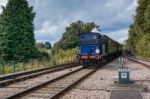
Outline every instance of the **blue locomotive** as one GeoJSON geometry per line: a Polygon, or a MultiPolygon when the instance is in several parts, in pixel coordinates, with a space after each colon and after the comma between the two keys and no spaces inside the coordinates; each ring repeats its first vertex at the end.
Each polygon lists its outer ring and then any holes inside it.
{"type": "Polygon", "coordinates": [[[79,44],[79,48],[78,57],[82,65],[85,66],[91,65],[95,64],[99,66],[100,65],[107,61],[111,60],[116,57],[120,55],[121,55],[122,50],[122,46],[117,42],[108,37],[109,36],[98,34],[100,33],[89,32],[85,32],[87,33],[80,33],[78,36],[79,44]]]}

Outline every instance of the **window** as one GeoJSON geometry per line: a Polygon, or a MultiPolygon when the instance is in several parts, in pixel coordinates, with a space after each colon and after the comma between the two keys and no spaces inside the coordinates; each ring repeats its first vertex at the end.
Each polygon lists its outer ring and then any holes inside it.
{"type": "Polygon", "coordinates": [[[79,44],[97,44],[98,42],[97,35],[93,34],[84,34],[80,35],[79,39],[80,38],[79,42],[81,43],[79,44]]]}

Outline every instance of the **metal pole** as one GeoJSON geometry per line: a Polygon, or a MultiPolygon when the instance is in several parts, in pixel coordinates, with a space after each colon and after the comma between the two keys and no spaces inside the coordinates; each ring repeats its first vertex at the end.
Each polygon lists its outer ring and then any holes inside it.
{"type": "Polygon", "coordinates": [[[23,67],[25,72],[25,62],[23,62],[23,67]]]}
{"type": "Polygon", "coordinates": [[[49,66],[50,68],[50,59],[48,60],[49,66]]]}
{"type": "Polygon", "coordinates": [[[12,61],[13,68],[14,74],[16,71],[16,66],[14,61],[12,61]]]}
{"type": "Polygon", "coordinates": [[[44,59],[44,68],[45,66],[45,57],[44,59]]]}
{"type": "Polygon", "coordinates": [[[31,60],[32,62],[31,68],[33,71],[33,59],[31,60]]]}
{"type": "Polygon", "coordinates": [[[38,59],[38,69],[39,67],[39,63],[40,59],[38,59]]]}
{"type": "Polygon", "coordinates": [[[3,75],[5,75],[5,61],[2,62],[3,70],[3,75]]]}

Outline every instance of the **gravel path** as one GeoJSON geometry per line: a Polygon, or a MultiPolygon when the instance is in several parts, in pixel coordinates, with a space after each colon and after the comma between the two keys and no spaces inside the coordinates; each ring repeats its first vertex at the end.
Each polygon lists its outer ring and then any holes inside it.
{"type": "Polygon", "coordinates": [[[121,65],[117,62],[117,60],[114,61],[108,64],[100,69],[95,73],[89,77],[72,90],[67,93],[63,96],[62,95],[61,99],[109,99],[110,95],[110,92],[106,92],[105,90],[110,83],[112,83],[113,78],[117,75],[117,71],[116,73],[117,68],[121,65]]]}
{"type": "MultiPolygon", "coordinates": [[[[130,70],[132,71],[131,74],[132,79],[139,80],[150,80],[150,69],[147,68],[142,65],[141,65],[137,63],[130,62],[129,65],[132,69],[130,70]]],[[[142,92],[143,99],[150,99],[150,81],[148,82],[143,82],[143,86],[146,86],[149,90],[149,92],[142,92]]]]}
{"type": "MultiPolygon", "coordinates": [[[[108,90],[109,86],[113,85],[114,78],[117,78],[118,74],[118,72],[117,71],[119,66],[121,66],[121,64],[118,59],[117,59],[112,62],[106,65],[100,69],[95,73],[87,78],[87,79],[80,83],[78,85],[63,96],[62,95],[61,99],[109,99],[110,97],[111,91],[108,90]]],[[[77,67],[56,72],[43,75],[39,76],[39,77],[21,82],[15,84],[2,88],[0,88],[0,99],[2,99],[9,95],[10,95],[14,94],[18,92],[34,86],[41,83],[51,79],[55,78],[72,70],[74,70],[81,67],[82,66],[78,67],[77,67]]],[[[130,61],[128,61],[126,65],[128,66],[131,72],[130,71],[130,76],[132,80],[150,80],[150,69],[147,68],[137,63],[130,61]]],[[[142,95],[143,99],[150,99],[150,91],[147,92],[142,92],[142,95]]],[[[150,82],[143,82],[142,84],[145,88],[145,86],[150,90],[150,82]]],[[[137,82],[137,84],[141,84],[141,82],[137,82]]]]}
{"type": "Polygon", "coordinates": [[[77,66],[79,67],[75,67],[67,69],[60,71],[55,72],[47,74],[41,75],[35,78],[27,80],[13,84],[10,85],[2,88],[0,88],[0,99],[3,99],[8,96],[12,95],[16,93],[24,90],[37,85],[44,82],[58,77],[59,76],[60,76],[69,72],[75,70],[79,68],[81,68],[81,66],[77,66]]]}
{"type": "MultiPolygon", "coordinates": [[[[107,90],[108,86],[113,85],[114,78],[117,78],[118,74],[118,72],[117,71],[119,66],[121,66],[121,63],[119,63],[119,59],[117,59],[112,62],[106,65],[100,69],[95,73],[79,84],[78,85],[63,96],[62,95],[61,99],[109,99],[110,97],[111,92],[107,90]]],[[[128,60],[127,65],[130,69],[131,73],[130,74],[131,79],[136,80],[142,80],[149,79],[150,81],[150,69],[147,68],[137,63],[130,61],[129,62],[128,60]]],[[[150,93],[148,92],[142,92],[142,95],[144,99],[150,99],[150,93]]],[[[149,88],[150,90],[150,82],[148,83],[143,83],[143,85],[147,85],[149,88]]]]}

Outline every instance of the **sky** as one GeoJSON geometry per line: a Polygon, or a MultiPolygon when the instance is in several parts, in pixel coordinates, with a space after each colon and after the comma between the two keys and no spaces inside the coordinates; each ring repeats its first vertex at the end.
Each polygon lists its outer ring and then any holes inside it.
{"type": "MultiPolygon", "coordinates": [[[[52,43],[53,44],[58,41],[62,36],[65,31],[65,27],[70,25],[69,24],[78,20],[82,20],[84,22],[94,22],[98,25],[99,25],[101,29],[101,33],[107,35],[113,39],[121,43],[128,38],[128,33],[129,25],[132,24],[133,20],[133,15],[135,15],[135,10],[138,4],[137,5],[137,0],[28,0],[30,6],[34,6],[34,12],[36,12],[36,16],[34,21],[35,27],[34,34],[35,32],[35,37],[37,42],[44,42],[48,41],[52,43]]],[[[0,0],[0,5],[6,6],[5,5],[7,4],[7,0],[0,0]]],[[[0,12],[1,14],[2,10],[0,7],[0,12]]],[[[95,28],[93,31],[96,32],[95,28]]]]}

